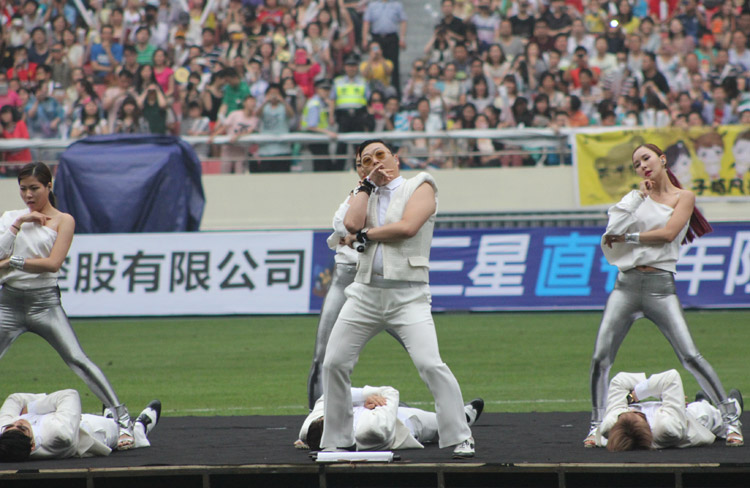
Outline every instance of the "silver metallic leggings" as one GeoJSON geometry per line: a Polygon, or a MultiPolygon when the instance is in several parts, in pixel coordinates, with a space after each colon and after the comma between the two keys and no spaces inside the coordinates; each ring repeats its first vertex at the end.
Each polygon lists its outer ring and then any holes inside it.
{"type": "Polygon", "coordinates": [[[634,321],[643,316],[654,322],[673,348],[683,366],[694,376],[701,388],[711,400],[722,412],[725,423],[737,420],[738,415],[734,408],[734,404],[727,400],[725,391],[714,369],[700,353],[694,343],[684,317],[681,305],[676,294],[673,274],[667,271],[647,272],[632,269],[625,272],[620,272],[613,290],[607,302],[596,340],[590,371],[591,390],[593,407],[591,424],[601,423],[606,406],[609,372],[618,350],[634,321]]]}
{"type": "Polygon", "coordinates": [[[4,285],[0,291],[0,358],[2,358],[13,342],[24,332],[35,333],[47,341],[58,353],[65,362],[87,385],[91,390],[114,415],[120,424],[124,426],[131,422],[126,407],[121,405],[115,392],[104,374],[87,356],[82,349],[73,329],[60,303],[60,292],[58,287],[24,290],[4,285]]]}
{"type": "MultiPolygon", "coordinates": [[[[323,394],[322,375],[322,365],[325,358],[326,347],[333,327],[346,300],[344,293],[345,288],[353,283],[356,273],[356,264],[335,264],[330,284],[322,307],[318,326],[313,358],[308,380],[308,398],[309,408],[313,409],[315,402],[323,394]]],[[[391,329],[385,330],[405,347],[399,337],[391,329]]]]}

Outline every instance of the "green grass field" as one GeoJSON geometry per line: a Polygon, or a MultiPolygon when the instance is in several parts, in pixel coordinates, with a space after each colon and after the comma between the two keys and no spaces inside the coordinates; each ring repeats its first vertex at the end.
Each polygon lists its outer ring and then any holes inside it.
{"type": "MultiPolygon", "coordinates": [[[[77,320],[73,323],[85,351],[104,370],[121,398],[135,413],[152,398],[161,398],[166,415],[241,415],[264,414],[282,415],[306,413],[306,384],[318,316],[286,317],[186,318],[127,320],[77,320]]],[[[586,411],[590,408],[588,378],[590,357],[601,312],[567,313],[435,314],[442,355],[458,379],[466,401],[481,395],[486,401],[486,411],[586,411]]],[[[726,388],[739,387],[750,397],[750,379],[746,345],[750,343],[750,311],[704,311],[687,313],[687,319],[699,349],[717,371],[726,388]]],[[[17,391],[40,392],[73,387],[81,392],[85,412],[99,412],[101,403],[67,367],[48,344],[38,337],[28,333],[19,338],[0,363],[1,396],[17,391]]],[[[391,385],[402,391],[402,400],[431,409],[431,397],[406,354],[388,334],[381,334],[366,347],[354,372],[352,384],[391,385]]],[[[682,373],[687,395],[691,396],[697,391],[697,382],[681,367],[666,340],[651,322],[641,319],[633,327],[617,357],[613,370],[657,372],[675,367],[682,373]]]]}

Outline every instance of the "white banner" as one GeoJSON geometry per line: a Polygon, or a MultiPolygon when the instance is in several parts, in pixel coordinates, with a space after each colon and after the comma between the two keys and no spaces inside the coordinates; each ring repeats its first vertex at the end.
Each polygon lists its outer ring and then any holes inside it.
{"type": "Polygon", "coordinates": [[[309,313],[309,307],[313,232],[309,231],[284,232],[225,232],[101,235],[76,235],[59,279],[63,306],[70,317],[112,316],[266,314],[309,313]]]}

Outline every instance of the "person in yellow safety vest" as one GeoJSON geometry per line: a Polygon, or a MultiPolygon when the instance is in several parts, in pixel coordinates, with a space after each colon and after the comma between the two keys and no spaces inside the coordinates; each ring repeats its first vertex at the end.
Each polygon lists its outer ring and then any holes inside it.
{"type": "MultiPolygon", "coordinates": [[[[332,95],[335,105],[334,117],[337,124],[339,133],[362,132],[366,130],[367,114],[367,101],[370,95],[367,82],[359,73],[359,58],[355,55],[349,55],[345,61],[345,74],[336,78],[334,82],[334,90],[332,95]]],[[[347,144],[340,141],[337,147],[337,155],[343,155],[347,153],[347,144]]],[[[341,169],[343,169],[343,163],[345,159],[341,159],[341,169]]]]}
{"type": "MultiPolygon", "coordinates": [[[[333,101],[330,99],[331,83],[329,79],[322,79],[315,82],[315,94],[306,103],[302,112],[301,123],[301,130],[319,133],[327,135],[331,139],[336,139],[337,134],[330,130],[330,122],[333,105],[333,101]]],[[[330,171],[343,169],[344,164],[343,160],[340,162],[330,160],[330,151],[329,142],[323,143],[309,143],[308,147],[311,153],[316,156],[328,156],[323,158],[314,158],[313,163],[314,171],[330,171]]]]}

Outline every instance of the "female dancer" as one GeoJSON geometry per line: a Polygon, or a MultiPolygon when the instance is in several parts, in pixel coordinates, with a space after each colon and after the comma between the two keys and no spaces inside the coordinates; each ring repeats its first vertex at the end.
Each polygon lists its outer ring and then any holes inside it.
{"type": "Polygon", "coordinates": [[[122,404],[104,374],[84,353],[61,305],[57,277],[72,242],[75,224],[73,217],[56,209],[49,167],[42,163],[34,162],[23,167],[18,176],[20,194],[28,209],[5,212],[0,218],[0,314],[0,358],[5,353],[16,338],[25,332],[32,332],[44,338],[60,355],[66,363],[88,386],[113,414],[120,427],[118,450],[131,449],[134,445],[132,425],[127,408],[122,404]]]}
{"type": "Polygon", "coordinates": [[[632,160],[635,171],[641,177],[640,190],[633,190],[616,205],[609,209],[609,222],[601,245],[608,261],[620,269],[615,288],[608,299],[597,337],[590,372],[593,409],[590,432],[584,441],[585,447],[594,447],[596,440],[596,430],[602,419],[606,403],[608,375],[618,349],[634,321],[642,315],[653,321],[671,344],[683,366],[695,377],[698,383],[721,412],[726,432],[726,445],[731,446],[743,446],[743,441],[737,405],[728,398],[716,372],[695,346],[684,317],[680,303],[675,291],[674,278],[680,245],[711,231],[711,227],[695,207],[695,197],[692,192],[682,189],[677,179],[666,167],[666,158],[661,149],[652,144],[643,144],[633,151],[632,160]]]}

